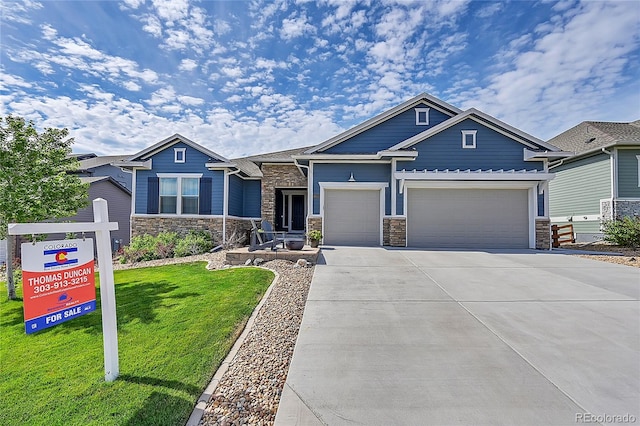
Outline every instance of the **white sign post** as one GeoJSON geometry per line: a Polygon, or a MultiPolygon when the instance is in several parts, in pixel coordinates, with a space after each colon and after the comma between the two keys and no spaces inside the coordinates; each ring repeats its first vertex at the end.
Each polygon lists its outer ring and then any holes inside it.
{"type": "Polygon", "coordinates": [[[118,222],[108,222],[108,208],[106,200],[98,198],[93,201],[94,217],[94,223],[25,223],[8,225],[8,235],[24,235],[54,233],[83,232],[96,232],[96,245],[100,270],[100,285],[103,331],[105,379],[108,382],[114,381],[119,375],[119,366],[115,293],[112,262],[110,231],[119,229],[118,222]]]}

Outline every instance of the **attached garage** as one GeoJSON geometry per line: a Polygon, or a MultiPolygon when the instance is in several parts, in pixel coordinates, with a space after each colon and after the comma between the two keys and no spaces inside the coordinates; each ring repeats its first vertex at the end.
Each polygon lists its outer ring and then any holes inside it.
{"type": "Polygon", "coordinates": [[[382,204],[383,200],[381,194],[384,192],[380,189],[371,189],[367,186],[359,187],[355,185],[348,189],[332,188],[323,187],[323,244],[333,245],[376,246],[381,245],[382,204]]]}
{"type": "Polygon", "coordinates": [[[406,188],[407,246],[412,247],[451,248],[529,248],[532,229],[532,213],[531,189],[523,188],[481,188],[450,187],[446,188],[406,188]]]}

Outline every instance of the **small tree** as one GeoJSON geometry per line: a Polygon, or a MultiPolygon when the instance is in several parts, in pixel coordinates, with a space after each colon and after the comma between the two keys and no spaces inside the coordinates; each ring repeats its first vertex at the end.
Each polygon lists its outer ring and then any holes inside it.
{"type": "MultiPolygon", "coordinates": [[[[29,223],[76,215],[78,209],[88,205],[88,185],[83,183],[72,172],[78,169],[78,160],[70,156],[73,139],[68,137],[68,130],[48,128],[41,133],[37,131],[32,121],[26,122],[24,118],[9,116],[0,119],[0,239],[7,238],[9,250],[12,246],[12,237],[7,235],[7,223],[29,223]]],[[[12,269],[14,250],[8,252],[7,271],[7,281],[8,295],[11,300],[16,298],[12,269]]]]}

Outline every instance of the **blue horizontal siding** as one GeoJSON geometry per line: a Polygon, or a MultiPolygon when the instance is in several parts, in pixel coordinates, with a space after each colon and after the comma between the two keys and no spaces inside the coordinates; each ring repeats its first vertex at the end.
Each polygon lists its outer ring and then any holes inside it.
{"type": "Polygon", "coordinates": [[[147,188],[148,177],[155,176],[159,173],[202,173],[203,177],[207,176],[212,178],[212,194],[200,194],[200,196],[208,196],[212,198],[212,214],[217,215],[223,215],[224,172],[219,170],[213,171],[207,169],[205,165],[207,163],[219,162],[219,160],[214,160],[207,155],[183,143],[178,143],[161,151],[150,157],[152,161],[152,170],[136,170],[136,188],[135,213],[140,214],[146,214],[148,193],[147,188]],[[174,148],[185,148],[185,163],[174,163],[174,148]]]}
{"type": "MultiPolygon", "coordinates": [[[[374,164],[366,163],[344,164],[341,163],[337,164],[314,164],[313,171],[313,214],[320,214],[320,189],[319,182],[348,182],[352,173],[356,182],[386,182],[390,184],[391,174],[391,169],[389,164],[374,164]]],[[[385,188],[385,214],[390,214],[390,187],[385,188]]]]}
{"type": "Polygon", "coordinates": [[[501,169],[508,170],[532,169],[543,170],[543,162],[524,162],[524,145],[473,120],[467,119],[413,146],[420,153],[414,162],[398,162],[398,169],[416,170],[471,169],[501,169]],[[476,139],[476,148],[472,149],[462,148],[462,130],[477,130],[476,139]]]}
{"type": "Polygon", "coordinates": [[[389,148],[450,118],[451,117],[431,107],[429,111],[429,125],[416,125],[416,117],[415,108],[424,108],[430,106],[422,104],[411,108],[406,111],[371,128],[339,144],[324,151],[325,153],[340,154],[358,154],[375,153],[389,148]]]}
{"type": "Polygon", "coordinates": [[[243,216],[256,218],[261,216],[261,181],[257,180],[244,180],[243,205],[243,216]]]}
{"type": "Polygon", "coordinates": [[[242,179],[235,175],[231,175],[229,178],[229,215],[236,216],[243,216],[243,187],[244,187],[242,179]]]}

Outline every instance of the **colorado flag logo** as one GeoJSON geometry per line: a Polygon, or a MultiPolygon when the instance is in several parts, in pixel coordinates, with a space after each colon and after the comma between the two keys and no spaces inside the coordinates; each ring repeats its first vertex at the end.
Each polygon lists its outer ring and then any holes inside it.
{"type": "Polygon", "coordinates": [[[71,247],[69,248],[58,249],[48,250],[44,250],[43,254],[46,256],[53,256],[52,261],[44,263],[44,268],[49,268],[64,265],[78,264],[77,256],[73,256],[72,252],[73,253],[78,251],[78,247],[71,247]]]}

